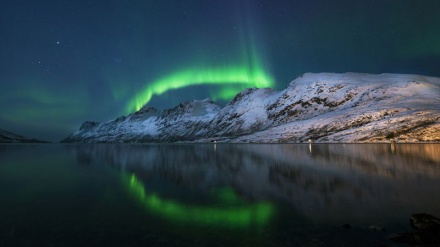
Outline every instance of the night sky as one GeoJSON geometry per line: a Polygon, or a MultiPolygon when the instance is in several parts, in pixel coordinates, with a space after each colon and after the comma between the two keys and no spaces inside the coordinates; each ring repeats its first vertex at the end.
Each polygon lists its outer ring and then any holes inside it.
{"type": "Polygon", "coordinates": [[[249,87],[270,87],[281,90],[292,80],[306,72],[334,72],[401,73],[440,76],[440,1],[434,0],[249,0],[163,0],[159,1],[139,0],[128,1],[114,0],[63,1],[35,0],[8,0],[0,2],[0,128],[41,139],[57,141],[77,130],[84,120],[107,121],[134,111],[146,103],[161,110],[172,107],[183,101],[210,97],[223,105],[242,89],[249,87]]]}

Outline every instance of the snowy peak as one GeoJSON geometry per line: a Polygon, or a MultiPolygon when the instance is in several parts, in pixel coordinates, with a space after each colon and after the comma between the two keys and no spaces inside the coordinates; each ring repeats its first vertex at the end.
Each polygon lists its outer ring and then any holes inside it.
{"type": "Polygon", "coordinates": [[[79,129],[81,131],[87,131],[91,129],[92,129],[98,125],[99,125],[99,122],[91,121],[85,121],[87,122],[83,122],[79,129]]]}
{"type": "Polygon", "coordinates": [[[266,142],[306,142],[310,139],[317,142],[389,142],[391,138],[406,142],[430,141],[435,142],[440,141],[440,78],[415,75],[385,74],[376,75],[353,73],[336,74],[332,73],[307,73],[290,83],[285,90],[278,92],[268,88],[264,89],[250,88],[239,93],[222,109],[209,99],[184,102],[175,107],[159,113],[153,108],[144,108],[134,114],[102,124],[91,122],[83,124],[79,131],[66,138],[64,142],[170,142],[185,141],[266,142]]]}
{"type": "Polygon", "coordinates": [[[239,136],[245,134],[252,133],[266,128],[271,124],[268,121],[267,104],[275,99],[277,92],[276,92],[269,88],[261,89],[253,88],[249,88],[237,94],[235,98],[228,103],[215,118],[212,123],[212,128],[211,133],[215,133],[216,136],[239,136]]]}
{"type": "Polygon", "coordinates": [[[141,109],[130,115],[129,116],[130,119],[134,121],[144,121],[150,118],[150,117],[154,117],[159,115],[159,111],[155,108],[154,107],[150,107],[146,105],[147,106],[142,107],[141,109]]]}
{"type": "Polygon", "coordinates": [[[213,118],[219,113],[220,107],[214,103],[210,98],[202,100],[194,100],[182,103],[175,107],[167,110],[164,110],[156,122],[160,134],[157,136],[158,142],[172,142],[184,140],[193,141],[204,134],[213,118]]]}
{"type": "Polygon", "coordinates": [[[210,118],[215,115],[220,111],[220,107],[214,103],[211,99],[208,98],[203,100],[193,100],[181,103],[175,107],[170,109],[164,110],[160,115],[160,119],[166,119],[173,118],[171,119],[194,118],[210,118]]]}

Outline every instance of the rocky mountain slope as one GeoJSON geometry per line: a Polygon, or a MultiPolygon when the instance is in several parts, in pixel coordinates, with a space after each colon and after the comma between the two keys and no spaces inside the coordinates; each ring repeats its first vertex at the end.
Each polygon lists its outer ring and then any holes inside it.
{"type": "Polygon", "coordinates": [[[129,116],[121,117],[106,123],[84,122],[78,131],[65,138],[62,142],[84,142],[88,143],[107,142],[209,142],[213,141],[228,142],[264,142],[271,143],[304,142],[311,140],[315,142],[386,142],[397,138],[402,142],[440,142],[440,78],[413,75],[391,74],[381,74],[377,75],[352,73],[339,74],[329,73],[307,73],[291,82],[285,90],[278,92],[271,89],[247,89],[241,92],[222,109],[209,99],[188,101],[168,110],[160,112],[153,108],[147,106],[129,116]]]}
{"type": "Polygon", "coordinates": [[[44,141],[32,138],[26,137],[12,133],[2,129],[0,129],[0,143],[47,143],[47,141],[44,141]]]}

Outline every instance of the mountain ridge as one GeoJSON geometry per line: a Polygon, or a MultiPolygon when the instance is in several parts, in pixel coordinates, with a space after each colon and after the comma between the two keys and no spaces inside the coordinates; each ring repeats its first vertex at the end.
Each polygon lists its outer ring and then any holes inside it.
{"type": "Polygon", "coordinates": [[[33,138],[27,137],[20,135],[1,129],[0,130],[0,143],[50,143],[47,141],[45,141],[33,138]]]}
{"type": "Polygon", "coordinates": [[[61,141],[69,143],[74,142],[97,143],[101,142],[120,143],[171,142],[219,142],[296,143],[312,141],[317,142],[388,142],[397,138],[403,142],[440,142],[440,78],[417,75],[394,74],[328,73],[307,73],[292,81],[282,92],[267,88],[248,88],[238,93],[226,106],[222,108],[209,99],[182,102],[176,107],[159,112],[154,108],[147,106],[136,112],[105,123],[85,122],[79,130],[61,141]]]}

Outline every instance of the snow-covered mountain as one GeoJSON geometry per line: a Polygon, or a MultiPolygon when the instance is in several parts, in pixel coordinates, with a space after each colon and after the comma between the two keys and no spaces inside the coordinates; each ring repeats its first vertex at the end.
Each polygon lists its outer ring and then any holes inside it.
{"type": "Polygon", "coordinates": [[[32,138],[26,137],[16,134],[12,133],[2,129],[0,129],[0,143],[47,143],[47,141],[44,141],[32,138]]]}
{"type": "Polygon", "coordinates": [[[415,75],[391,74],[381,74],[377,75],[352,73],[339,74],[329,73],[307,73],[291,82],[285,90],[279,92],[271,89],[247,89],[241,92],[222,109],[209,99],[189,101],[162,112],[147,106],[126,117],[121,117],[106,123],[84,122],[78,131],[65,138],[62,142],[84,142],[88,143],[107,142],[207,142],[215,141],[224,142],[265,142],[269,143],[306,142],[310,140],[317,142],[386,142],[397,137],[401,142],[440,141],[440,78],[415,75]]]}

